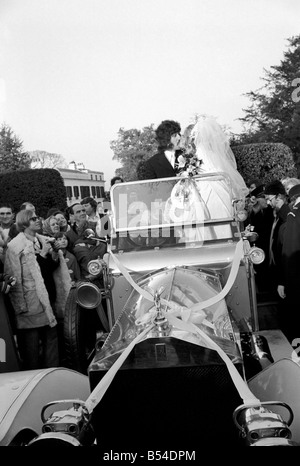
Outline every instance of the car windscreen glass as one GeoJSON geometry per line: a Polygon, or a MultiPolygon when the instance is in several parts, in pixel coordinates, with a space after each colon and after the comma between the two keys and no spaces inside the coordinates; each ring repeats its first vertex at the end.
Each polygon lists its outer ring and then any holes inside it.
{"type": "Polygon", "coordinates": [[[226,174],[219,173],[207,175],[198,175],[192,178],[168,178],[117,184],[111,189],[113,234],[112,247],[118,250],[135,250],[139,248],[147,248],[171,246],[175,244],[184,247],[199,245],[206,241],[218,241],[231,240],[236,235],[230,181],[226,174]]]}

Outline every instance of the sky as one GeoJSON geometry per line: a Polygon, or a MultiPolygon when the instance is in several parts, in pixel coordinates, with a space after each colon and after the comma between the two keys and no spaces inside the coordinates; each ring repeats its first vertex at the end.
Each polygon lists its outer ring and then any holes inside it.
{"type": "Polygon", "coordinates": [[[300,34],[300,0],[0,0],[0,123],[7,123],[23,142],[23,149],[27,151],[41,150],[62,155],[67,162],[83,162],[86,169],[103,171],[107,189],[119,163],[114,160],[109,141],[115,140],[119,129],[142,128],[151,124],[158,125],[162,120],[171,119],[180,122],[182,128],[188,125],[195,113],[211,115],[236,134],[242,131],[241,119],[250,103],[245,93],[256,90],[263,85],[264,69],[269,70],[272,65],[279,65],[288,46],[288,38],[300,34]]]}

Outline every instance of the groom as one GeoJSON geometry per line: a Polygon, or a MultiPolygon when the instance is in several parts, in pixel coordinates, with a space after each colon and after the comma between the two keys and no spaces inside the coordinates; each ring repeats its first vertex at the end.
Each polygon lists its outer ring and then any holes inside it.
{"type": "Polygon", "coordinates": [[[138,175],[140,179],[150,179],[170,177],[176,177],[176,172],[174,168],[178,156],[180,155],[179,144],[181,136],[180,134],[181,128],[178,122],[171,120],[163,120],[154,133],[156,133],[156,139],[158,143],[158,152],[149,159],[143,163],[142,171],[138,175]]]}

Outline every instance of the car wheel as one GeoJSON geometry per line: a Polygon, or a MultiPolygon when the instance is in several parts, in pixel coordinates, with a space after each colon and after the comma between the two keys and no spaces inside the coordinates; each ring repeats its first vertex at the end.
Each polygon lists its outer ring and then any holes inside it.
{"type": "Polygon", "coordinates": [[[64,325],[65,359],[67,367],[78,371],[86,375],[88,367],[94,355],[95,351],[96,340],[103,332],[101,324],[96,309],[86,309],[79,305],[76,300],[76,290],[71,288],[65,308],[64,325]]]}

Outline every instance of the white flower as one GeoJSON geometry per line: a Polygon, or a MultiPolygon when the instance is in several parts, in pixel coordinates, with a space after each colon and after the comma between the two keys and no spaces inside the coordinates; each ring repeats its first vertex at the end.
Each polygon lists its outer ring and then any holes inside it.
{"type": "Polygon", "coordinates": [[[177,160],[178,164],[178,168],[182,168],[185,167],[186,161],[185,157],[182,156],[184,155],[180,155],[177,160]]]}

